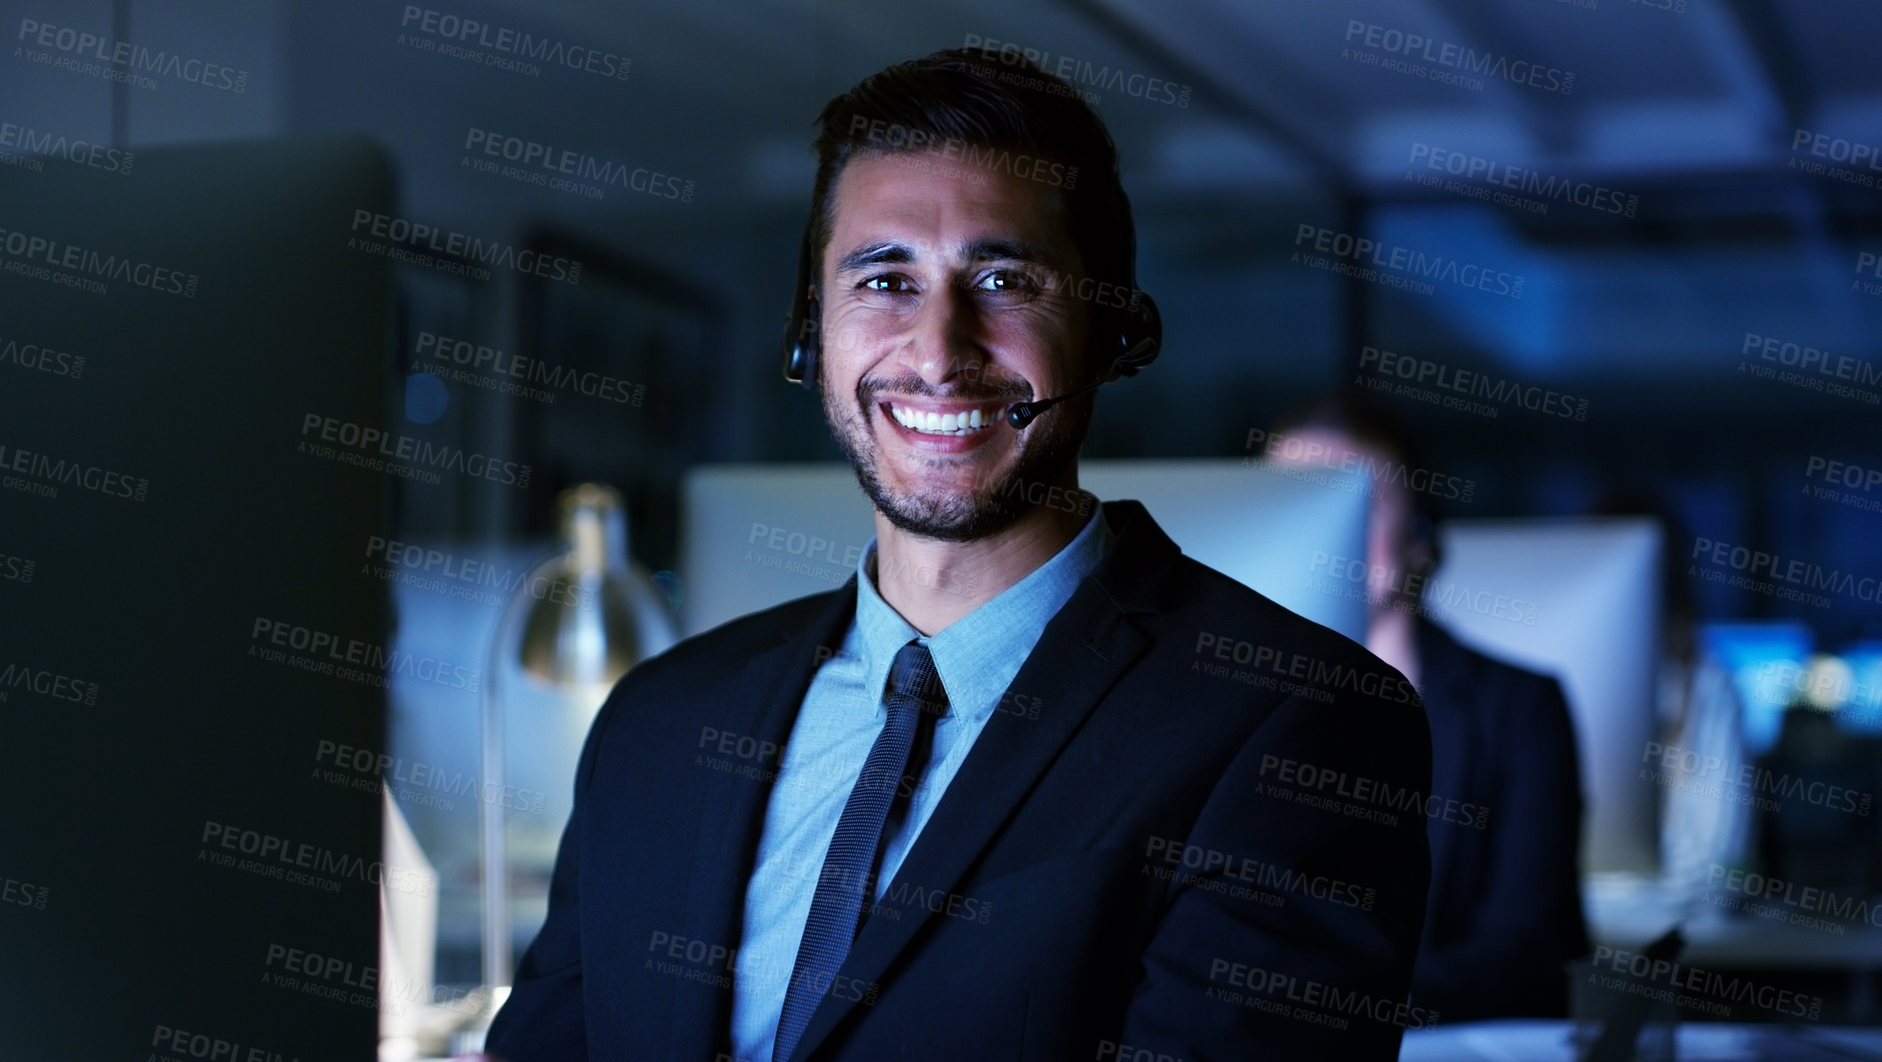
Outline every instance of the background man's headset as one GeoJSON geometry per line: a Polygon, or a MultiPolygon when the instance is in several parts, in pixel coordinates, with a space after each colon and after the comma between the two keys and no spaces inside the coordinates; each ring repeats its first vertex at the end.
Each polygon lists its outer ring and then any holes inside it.
{"type": "MultiPolygon", "coordinates": [[[[1160,314],[1153,299],[1135,286],[1134,247],[1127,248],[1127,261],[1131,263],[1128,305],[1120,308],[1092,302],[1092,332],[1095,350],[1111,354],[1110,366],[1096,382],[1072,392],[1050,398],[1015,404],[1008,410],[1008,422],[1016,429],[1025,429],[1035,417],[1052,406],[1102,385],[1112,376],[1132,376],[1158,357],[1162,336],[1160,314]]],[[[802,242],[795,293],[788,312],[783,345],[783,377],[814,390],[820,346],[821,300],[810,293],[818,277],[808,225],[802,242]]]]}

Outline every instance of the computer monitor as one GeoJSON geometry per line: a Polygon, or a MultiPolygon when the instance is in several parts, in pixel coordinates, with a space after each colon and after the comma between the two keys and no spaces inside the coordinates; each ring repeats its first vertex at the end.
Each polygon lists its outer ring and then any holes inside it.
{"type": "Polygon", "coordinates": [[[1842,647],[1837,653],[1847,671],[1846,675],[1833,676],[1828,684],[1832,698],[1836,703],[1833,709],[1840,728],[1846,733],[1871,737],[1882,737],[1882,639],[1871,639],[1842,647]]]}
{"type": "Polygon", "coordinates": [[[1449,521],[1439,531],[1445,560],[1428,583],[1423,603],[1439,622],[1466,643],[1498,658],[1560,679],[1575,723],[1585,800],[1583,871],[1657,872],[1659,827],[1655,789],[1639,775],[1643,751],[1656,737],[1654,700],[1659,639],[1661,534],[1654,521],[1634,518],[1449,521]]]}
{"type": "MultiPolygon", "coordinates": [[[[1080,484],[1103,500],[1138,499],[1185,553],[1313,620],[1356,639],[1364,637],[1364,594],[1353,595],[1324,576],[1330,557],[1364,557],[1366,504],[1363,479],[1317,473],[1317,478],[1237,459],[1081,461],[1080,484]]],[[[873,510],[849,466],[837,464],[699,465],[685,479],[682,575],[686,585],[682,624],[688,636],[783,601],[840,586],[854,571],[862,551],[874,535],[873,510]]]]}
{"type": "Polygon", "coordinates": [[[323,747],[383,748],[384,694],[375,684],[343,678],[330,652],[384,649],[389,627],[383,584],[358,574],[360,544],[381,528],[390,484],[376,473],[309,452],[302,429],[309,413],[353,425],[382,423],[389,303],[388,262],[346,246],[353,212],[388,210],[393,182],[384,153],[362,138],[138,148],[133,167],[107,168],[55,155],[0,167],[0,555],[31,562],[30,578],[0,581],[0,667],[8,676],[0,719],[0,774],[20,798],[4,828],[5,877],[33,885],[43,910],[10,909],[0,959],[9,1058],[104,1058],[186,1053],[175,1032],[282,1056],[370,1058],[377,1035],[374,1007],[339,1004],[298,989],[285,964],[287,948],[372,967],[377,957],[381,807],[375,776],[316,758],[323,747]]]}
{"type": "Polygon", "coordinates": [[[1798,682],[1808,685],[1807,669],[1817,638],[1807,623],[1797,620],[1712,621],[1698,626],[1699,645],[1730,674],[1744,712],[1742,723],[1744,754],[1750,758],[1765,755],[1776,741],[1784,713],[1799,696],[1798,682]]]}

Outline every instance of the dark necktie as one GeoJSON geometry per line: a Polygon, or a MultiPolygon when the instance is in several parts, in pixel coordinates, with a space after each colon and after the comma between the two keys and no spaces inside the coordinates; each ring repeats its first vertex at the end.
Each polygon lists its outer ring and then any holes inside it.
{"type": "Polygon", "coordinates": [[[772,1056],[773,1062],[787,1062],[819,1001],[827,993],[854,940],[888,814],[906,767],[923,709],[937,715],[947,702],[928,648],[912,642],[899,650],[892,664],[885,700],[888,721],[870,749],[861,773],[842,812],[821,871],[781,1013],[772,1056]]]}

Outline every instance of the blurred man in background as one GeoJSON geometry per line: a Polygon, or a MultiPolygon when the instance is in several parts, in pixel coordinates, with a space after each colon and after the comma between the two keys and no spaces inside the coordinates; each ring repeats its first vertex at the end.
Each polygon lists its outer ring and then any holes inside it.
{"type": "Polygon", "coordinates": [[[1435,477],[1394,417],[1367,399],[1343,395],[1315,402],[1279,422],[1268,449],[1280,461],[1364,472],[1371,493],[1367,537],[1367,647],[1413,681],[1423,698],[1433,740],[1433,803],[1457,802],[1477,812],[1460,818],[1428,817],[1433,864],[1428,911],[1413,987],[1413,1002],[1440,1012],[1447,1023],[1497,1017],[1566,1015],[1568,1002],[1565,963],[1588,952],[1578,873],[1582,797],[1575,731],[1560,684],[1555,679],[1502,663],[1461,644],[1422,612],[1421,595],[1441,559],[1435,524],[1435,477]]]}

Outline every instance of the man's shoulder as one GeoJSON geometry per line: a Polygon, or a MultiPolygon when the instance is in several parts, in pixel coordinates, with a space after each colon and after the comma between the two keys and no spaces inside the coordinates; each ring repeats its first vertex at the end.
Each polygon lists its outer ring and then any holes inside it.
{"type": "Polygon", "coordinates": [[[1413,684],[1355,640],[1289,609],[1261,593],[1193,559],[1180,556],[1162,568],[1162,583],[1153,609],[1130,618],[1154,644],[1141,669],[1148,676],[1198,675],[1217,680],[1196,686],[1193,696],[1164,702],[1164,712],[1217,712],[1224,699],[1267,708],[1248,716],[1252,721],[1266,718],[1268,710],[1294,698],[1315,704],[1321,717],[1349,719],[1356,725],[1380,723],[1379,711],[1423,729],[1422,703],[1413,684]]]}
{"type": "Polygon", "coordinates": [[[1259,647],[1311,654],[1328,660],[1386,667],[1359,642],[1288,608],[1248,586],[1186,555],[1179,557],[1171,569],[1171,593],[1166,622],[1184,625],[1211,623],[1218,627],[1210,632],[1220,637],[1235,637],[1259,647]]]}
{"type": "MultiPolygon", "coordinates": [[[[1125,552],[1109,558],[1104,570],[1114,601],[1128,613],[1148,609],[1157,614],[1149,620],[1163,637],[1180,641],[1186,631],[1192,645],[1211,636],[1236,640],[1252,653],[1254,647],[1302,653],[1342,664],[1385,667],[1359,643],[1287,608],[1267,596],[1181,552],[1139,501],[1106,502],[1105,514],[1119,534],[1117,548],[1125,552]]],[[[1177,651],[1189,652],[1191,648],[1175,644],[1177,651]]]]}
{"type": "Polygon", "coordinates": [[[1490,708],[1498,708],[1514,702],[1529,703],[1540,699],[1563,700],[1562,687],[1557,677],[1492,656],[1466,643],[1429,619],[1421,624],[1421,652],[1428,666],[1442,667],[1450,685],[1477,693],[1476,699],[1490,708]]]}
{"type": "Polygon", "coordinates": [[[644,674],[647,680],[670,680],[678,678],[696,682],[702,675],[723,674],[802,633],[833,622],[845,596],[854,599],[855,587],[847,584],[837,589],[787,601],[737,618],[684,639],[636,668],[634,674],[644,674]]]}

